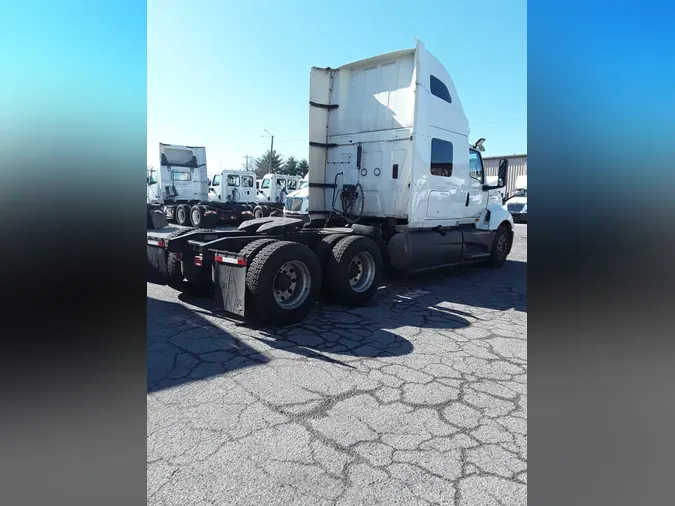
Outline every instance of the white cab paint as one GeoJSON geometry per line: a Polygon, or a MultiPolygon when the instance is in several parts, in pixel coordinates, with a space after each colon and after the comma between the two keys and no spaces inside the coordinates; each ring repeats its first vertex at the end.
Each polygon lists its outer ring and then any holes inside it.
{"type": "Polygon", "coordinates": [[[283,203],[288,193],[297,190],[300,182],[300,177],[281,174],[272,174],[268,173],[263,176],[260,183],[260,192],[258,197],[258,201],[263,202],[272,202],[283,203]]]}
{"type": "Polygon", "coordinates": [[[411,229],[454,226],[467,223],[475,224],[484,218],[488,207],[489,193],[483,190],[484,174],[480,153],[470,149],[468,123],[461,100],[450,75],[441,63],[418,41],[415,48],[377,56],[336,68],[312,68],[310,74],[310,102],[328,107],[310,106],[309,118],[310,214],[324,215],[331,212],[334,203],[340,212],[340,192],[344,184],[359,185],[362,189],[359,199],[363,199],[363,216],[405,219],[411,229]],[[361,149],[360,169],[358,165],[358,145],[361,149]],[[338,188],[314,186],[336,184],[338,188]],[[450,163],[441,166],[438,162],[446,160],[450,163]]]}
{"type": "Polygon", "coordinates": [[[240,170],[224,170],[214,176],[209,191],[209,201],[229,203],[229,202],[252,203],[256,203],[256,177],[255,172],[240,170]]]}
{"type": "Polygon", "coordinates": [[[159,143],[159,170],[148,171],[147,201],[159,203],[184,202],[202,202],[208,199],[208,181],[205,148],[171,144],[159,143]]]}

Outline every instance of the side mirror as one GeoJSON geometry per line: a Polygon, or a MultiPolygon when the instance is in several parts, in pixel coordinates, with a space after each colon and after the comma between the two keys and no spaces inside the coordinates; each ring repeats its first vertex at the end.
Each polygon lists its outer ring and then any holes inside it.
{"type": "Polygon", "coordinates": [[[214,189],[211,187],[210,187],[208,191],[210,192],[214,192],[215,193],[214,189]]]}
{"type": "Polygon", "coordinates": [[[498,172],[498,187],[501,188],[505,187],[507,185],[508,169],[508,159],[501,159],[500,162],[498,172]]]}
{"type": "Polygon", "coordinates": [[[498,173],[498,180],[496,185],[483,185],[483,190],[486,191],[503,188],[507,186],[508,168],[508,159],[501,159],[499,164],[498,173]]]}

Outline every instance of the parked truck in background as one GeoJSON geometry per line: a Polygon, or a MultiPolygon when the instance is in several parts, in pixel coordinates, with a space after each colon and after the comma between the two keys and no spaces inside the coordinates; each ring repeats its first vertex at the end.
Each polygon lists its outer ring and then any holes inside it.
{"type": "Polygon", "coordinates": [[[214,176],[209,187],[209,201],[228,204],[235,203],[240,204],[254,217],[281,216],[283,212],[283,204],[278,202],[271,201],[261,192],[256,187],[257,178],[255,172],[239,170],[224,170],[214,176]]]}
{"type": "Polygon", "coordinates": [[[289,217],[298,217],[304,219],[309,216],[308,212],[309,206],[308,195],[309,197],[309,190],[308,173],[302,179],[297,190],[288,194],[285,200],[284,211],[284,216],[289,217]]]}
{"type": "Polygon", "coordinates": [[[505,204],[507,209],[512,216],[515,222],[527,222],[527,175],[521,175],[516,178],[515,193],[509,197],[505,204]]]}
{"type": "MultiPolygon", "coordinates": [[[[201,228],[213,228],[219,224],[236,225],[255,216],[255,210],[258,205],[255,193],[255,176],[248,172],[224,171],[215,175],[211,181],[207,175],[206,152],[205,148],[173,144],[160,143],[159,150],[160,161],[159,170],[149,169],[147,175],[147,199],[148,209],[162,212],[168,221],[174,221],[180,225],[201,228]]],[[[270,203],[265,207],[266,215],[281,215],[283,211],[283,204],[270,203]]]]}
{"type": "Polygon", "coordinates": [[[503,266],[513,243],[513,219],[504,207],[490,198],[490,191],[506,186],[508,160],[500,160],[498,185],[487,185],[480,152],[468,139],[468,121],[454,83],[443,66],[419,41],[415,48],[369,58],[337,68],[312,68],[310,73],[309,126],[308,222],[293,217],[269,217],[246,221],[233,231],[199,230],[181,234],[169,234],[161,229],[147,231],[148,276],[153,280],[214,295],[218,304],[230,313],[278,325],[299,322],[309,313],[321,293],[338,303],[354,307],[365,303],[376,295],[385,267],[409,274],[442,267],[483,263],[495,268],[503,266]]]}
{"type": "Polygon", "coordinates": [[[281,194],[285,193],[287,195],[291,192],[296,191],[298,187],[301,178],[299,176],[295,176],[284,174],[265,174],[261,180],[260,187],[260,192],[265,196],[260,198],[261,202],[265,198],[270,202],[275,202],[283,205],[286,196],[281,194]]]}

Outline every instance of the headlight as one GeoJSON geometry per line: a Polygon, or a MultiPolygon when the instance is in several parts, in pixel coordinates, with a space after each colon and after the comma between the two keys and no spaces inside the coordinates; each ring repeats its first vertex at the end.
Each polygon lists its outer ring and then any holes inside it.
{"type": "Polygon", "coordinates": [[[525,204],[521,212],[523,213],[527,213],[527,204],[525,204]]]}

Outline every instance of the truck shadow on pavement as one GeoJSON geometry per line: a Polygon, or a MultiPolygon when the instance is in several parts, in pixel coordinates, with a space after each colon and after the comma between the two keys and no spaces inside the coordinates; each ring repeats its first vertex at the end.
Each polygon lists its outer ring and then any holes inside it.
{"type": "Polygon", "coordinates": [[[263,364],[269,361],[267,357],[223,329],[216,326],[179,303],[169,302],[147,297],[147,393],[173,387],[186,383],[205,379],[246,367],[263,364]]]}
{"type": "MultiPolygon", "coordinates": [[[[441,305],[464,305],[469,307],[503,311],[511,309],[527,312],[527,263],[522,261],[507,260],[501,269],[492,269],[481,265],[449,268],[426,273],[417,274],[407,277],[398,273],[387,273],[380,289],[380,296],[385,295],[395,296],[403,300],[429,295],[426,299],[421,300],[419,304],[428,303],[436,310],[446,311],[441,305]]],[[[470,317],[471,313],[454,308],[451,312],[470,317]]]]}
{"type": "Polygon", "coordinates": [[[469,327],[474,321],[486,318],[481,310],[508,310],[527,311],[526,262],[508,260],[503,268],[495,270],[477,266],[453,268],[407,277],[387,275],[375,299],[365,306],[350,309],[321,301],[302,323],[287,327],[277,328],[254,324],[232,317],[220,309],[212,298],[180,293],[176,303],[148,298],[148,392],[218,375],[241,368],[270,362],[265,353],[275,350],[350,368],[350,359],[402,356],[414,352],[413,344],[404,335],[408,332],[414,334],[421,328],[443,332],[469,327]],[[167,318],[173,322],[163,327],[160,321],[167,318]]]}
{"type": "Polygon", "coordinates": [[[220,310],[212,299],[181,293],[177,298],[182,302],[194,307],[189,309],[198,313],[217,317],[233,325],[237,332],[271,348],[347,367],[352,367],[337,357],[342,356],[367,358],[400,356],[413,352],[413,346],[410,341],[384,329],[381,321],[351,315],[342,307],[319,304],[302,323],[285,327],[272,327],[235,318],[220,310]]]}

